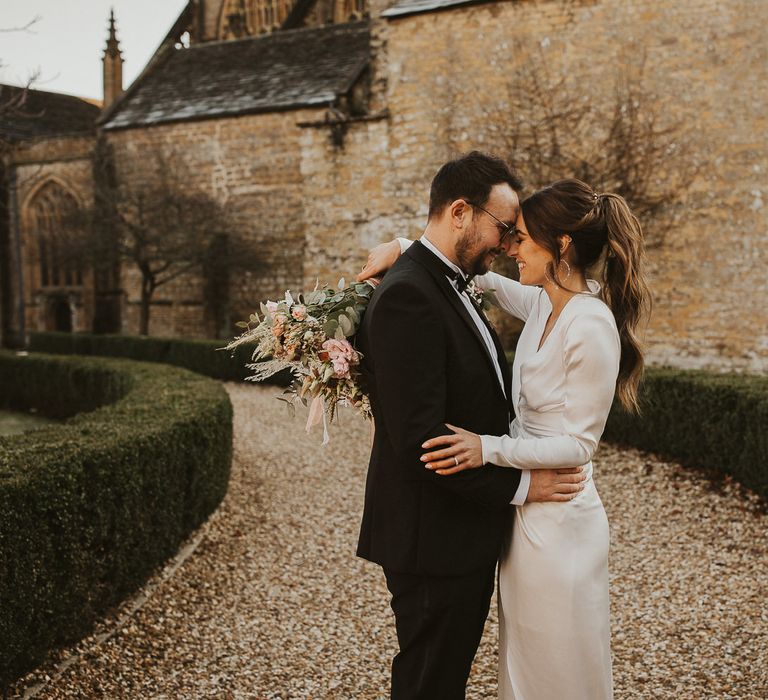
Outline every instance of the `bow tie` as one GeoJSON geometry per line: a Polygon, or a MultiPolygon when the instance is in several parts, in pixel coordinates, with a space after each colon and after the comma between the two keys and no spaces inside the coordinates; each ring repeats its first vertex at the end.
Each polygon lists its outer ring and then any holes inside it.
{"type": "Polygon", "coordinates": [[[448,274],[455,282],[459,293],[463,293],[471,282],[473,277],[465,277],[462,273],[449,268],[448,274]]]}

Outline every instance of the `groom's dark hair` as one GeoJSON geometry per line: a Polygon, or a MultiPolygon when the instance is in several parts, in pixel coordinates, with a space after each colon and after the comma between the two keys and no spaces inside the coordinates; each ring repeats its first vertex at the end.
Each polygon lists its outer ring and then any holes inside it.
{"type": "Polygon", "coordinates": [[[523,189],[523,182],[504,160],[498,157],[478,151],[472,151],[446,163],[439,169],[431,184],[428,219],[441,215],[447,205],[456,200],[462,198],[475,205],[483,206],[487,201],[494,184],[506,183],[518,193],[523,189]]]}

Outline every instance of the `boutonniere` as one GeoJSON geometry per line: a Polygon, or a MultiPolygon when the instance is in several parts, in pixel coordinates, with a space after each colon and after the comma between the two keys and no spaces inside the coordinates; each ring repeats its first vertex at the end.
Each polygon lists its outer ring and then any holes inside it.
{"type": "Polygon", "coordinates": [[[491,289],[487,290],[480,289],[473,280],[467,284],[466,291],[476,306],[486,312],[491,306],[495,300],[495,290],[491,289]]]}

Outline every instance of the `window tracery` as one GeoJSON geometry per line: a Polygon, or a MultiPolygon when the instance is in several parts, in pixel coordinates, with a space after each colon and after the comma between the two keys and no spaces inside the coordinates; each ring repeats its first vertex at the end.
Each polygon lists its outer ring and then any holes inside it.
{"type": "Polygon", "coordinates": [[[219,39],[237,39],[246,37],[254,34],[247,0],[226,0],[222,6],[220,18],[220,22],[219,39]]]}
{"type": "Polygon", "coordinates": [[[225,0],[221,8],[219,38],[224,40],[241,38],[273,31],[280,28],[288,17],[293,6],[293,0],[225,0]]]}
{"type": "Polygon", "coordinates": [[[335,5],[334,22],[341,23],[360,20],[366,17],[368,13],[367,0],[336,0],[335,5]]]}
{"type": "Polygon", "coordinates": [[[29,208],[29,219],[37,254],[36,266],[38,270],[40,287],[46,289],[61,287],[83,287],[83,266],[81,260],[74,258],[67,249],[70,239],[71,228],[74,224],[79,208],[75,198],[60,185],[54,182],[49,182],[41,188],[35,196],[29,208]]]}

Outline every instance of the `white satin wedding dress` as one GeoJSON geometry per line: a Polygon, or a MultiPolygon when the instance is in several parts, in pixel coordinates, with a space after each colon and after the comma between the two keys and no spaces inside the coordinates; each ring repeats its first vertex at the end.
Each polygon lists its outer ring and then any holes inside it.
{"type": "Polygon", "coordinates": [[[589,279],[590,292],[570,298],[540,349],[539,343],[552,307],[543,289],[523,285],[494,273],[474,278],[482,289],[493,290],[502,309],[525,321],[513,364],[512,395],[516,416],[506,437],[481,436],[485,462],[524,469],[586,466],[586,488],[568,503],[530,503],[514,508],[506,551],[501,556],[499,572],[499,699],[504,700],[609,700],[612,695],[608,578],[608,522],[593,479],[591,458],[604,428],[613,399],[620,358],[619,338],[612,312],[599,297],[599,284],[589,279]]]}

